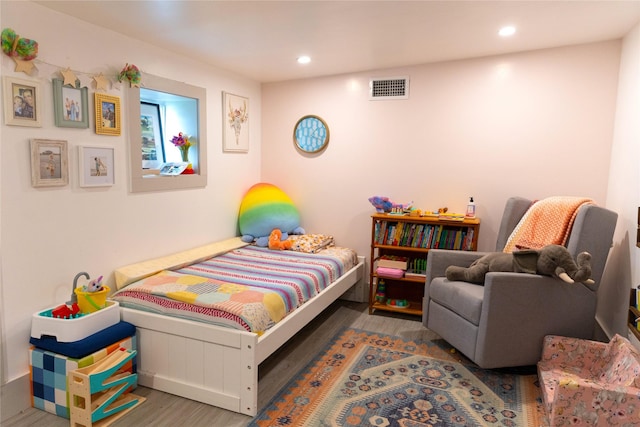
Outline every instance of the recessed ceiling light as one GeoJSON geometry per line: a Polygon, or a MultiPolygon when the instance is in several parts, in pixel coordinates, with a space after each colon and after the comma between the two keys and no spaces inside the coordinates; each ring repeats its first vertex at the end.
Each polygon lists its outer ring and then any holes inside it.
{"type": "Polygon", "coordinates": [[[516,28],[512,26],[505,26],[499,30],[498,34],[503,37],[507,37],[511,36],[516,33],[516,28]]]}
{"type": "Polygon", "coordinates": [[[300,64],[306,64],[310,63],[311,59],[309,56],[301,56],[297,58],[297,62],[300,64]]]}

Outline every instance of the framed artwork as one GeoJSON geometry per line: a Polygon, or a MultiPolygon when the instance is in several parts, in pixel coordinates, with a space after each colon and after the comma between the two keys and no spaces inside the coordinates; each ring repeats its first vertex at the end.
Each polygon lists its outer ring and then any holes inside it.
{"type": "Polygon", "coordinates": [[[121,133],[121,116],[120,97],[112,96],[101,93],[95,93],[95,118],[96,134],[119,136],[121,133]]]}
{"type": "Polygon", "coordinates": [[[111,186],[115,184],[114,155],[114,147],[79,146],[79,179],[80,187],[88,187],[111,186]]]}
{"type": "Polygon", "coordinates": [[[165,162],[165,155],[162,132],[161,134],[162,125],[160,113],[160,105],[152,103],[140,102],[141,119],[140,117],[141,126],[141,131],[142,165],[143,169],[155,169],[165,162]]]}
{"type": "Polygon", "coordinates": [[[249,117],[249,102],[248,98],[243,97],[225,92],[223,92],[223,130],[223,151],[228,152],[249,152],[249,125],[248,121],[249,117]]]}
{"type": "Polygon", "coordinates": [[[38,82],[5,76],[3,77],[4,89],[4,112],[6,125],[41,127],[41,105],[42,101],[41,92],[41,86],[38,82]]]}
{"type": "Polygon", "coordinates": [[[63,140],[31,139],[31,164],[32,186],[37,187],[63,186],[68,184],[68,160],[67,141],[63,140]]]}
{"type": "Polygon", "coordinates": [[[55,125],[59,127],[82,128],[89,128],[88,105],[88,91],[87,87],[80,88],[80,81],[77,79],[75,87],[65,86],[62,79],[53,79],[52,82],[53,89],[54,109],[55,125]]]}

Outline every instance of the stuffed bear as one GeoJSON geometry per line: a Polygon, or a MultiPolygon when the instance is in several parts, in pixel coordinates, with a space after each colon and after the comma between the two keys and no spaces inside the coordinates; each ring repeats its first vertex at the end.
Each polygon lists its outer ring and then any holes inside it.
{"type": "Polygon", "coordinates": [[[579,253],[576,264],[567,249],[560,245],[548,245],[538,250],[523,250],[511,253],[497,252],[487,254],[476,260],[467,268],[456,266],[449,266],[445,272],[447,279],[453,281],[465,281],[483,285],[486,273],[491,272],[515,272],[546,275],[557,277],[568,283],[580,282],[592,284],[591,273],[591,255],[587,252],[579,253]]]}
{"type": "Polygon", "coordinates": [[[258,246],[265,247],[269,245],[270,236],[273,230],[278,229],[281,233],[281,240],[286,240],[289,234],[305,234],[304,230],[300,225],[300,214],[289,197],[280,189],[273,184],[265,183],[259,183],[251,187],[244,196],[240,206],[238,223],[242,241],[249,243],[254,242],[258,246]]]}

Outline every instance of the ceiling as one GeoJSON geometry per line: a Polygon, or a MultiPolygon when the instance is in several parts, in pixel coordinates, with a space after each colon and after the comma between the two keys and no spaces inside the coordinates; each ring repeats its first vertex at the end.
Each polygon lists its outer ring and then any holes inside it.
{"type": "Polygon", "coordinates": [[[640,21],[640,0],[628,1],[382,1],[199,1],[192,0],[172,1],[58,1],[44,0],[35,2],[44,6],[166,49],[198,58],[202,61],[261,82],[272,82],[389,68],[616,39],[621,38],[640,21]],[[499,28],[507,24],[517,26],[517,33],[510,38],[501,38],[496,34],[499,28]],[[308,54],[313,60],[305,66],[297,64],[296,57],[308,54]]]}

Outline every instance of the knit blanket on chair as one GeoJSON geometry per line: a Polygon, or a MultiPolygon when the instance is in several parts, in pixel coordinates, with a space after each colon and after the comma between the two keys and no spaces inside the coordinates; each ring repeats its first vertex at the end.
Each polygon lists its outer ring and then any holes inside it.
{"type": "Polygon", "coordinates": [[[534,202],[521,219],[508,239],[503,252],[510,252],[521,249],[539,249],[550,244],[558,244],[564,246],[569,236],[574,221],[580,207],[594,203],[592,199],[580,197],[556,196],[547,198],[534,202]]]}

